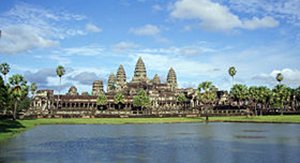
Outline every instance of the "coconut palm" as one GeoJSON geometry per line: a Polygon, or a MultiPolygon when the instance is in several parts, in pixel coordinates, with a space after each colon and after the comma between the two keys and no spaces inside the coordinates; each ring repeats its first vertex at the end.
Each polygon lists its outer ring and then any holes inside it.
{"type": "Polygon", "coordinates": [[[145,107],[146,109],[150,104],[151,103],[150,98],[147,94],[145,90],[141,89],[136,96],[133,97],[133,106],[137,107],[141,107],[141,108],[143,111],[145,107]]]}
{"type": "Polygon", "coordinates": [[[296,88],[294,92],[295,98],[295,108],[298,109],[299,109],[298,106],[299,108],[300,98],[300,86],[296,88]]]}
{"type": "Polygon", "coordinates": [[[276,80],[280,83],[278,84],[281,84],[281,82],[284,78],[283,74],[282,73],[278,73],[276,76],[276,80]]]}
{"type": "Polygon", "coordinates": [[[273,87],[272,94],[272,102],[273,106],[278,107],[279,107],[281,111],[281,115],[283,115],[283,110],[285,109],[285,105],[290,102],[290,99],[291,93],[288,87],[284,86],[286,85],[278,84],[280,85],[276,85],[274,89],[273,87]]]}
{"type": "Polygon", "coordinates": [[[97,105],[101,106],[102,107],[107,104],[107,98],[104,93],[101,92],[98,96],[97,99],[97,105]]]}
{"type": "Polygon", "coordinates": [[[4,76],[4,80],[6,83],[6,76],[9,72],[10,71],[10,67],[8,63],[2,63],[0,66],[0,70],[1,72],[4,76]]]}
{"type": "Polygon", "coordinates": [[[8,92],[7,87],[6,87],[3,79],[1,75],[0,77],[0,111],[4,111],[3,112],[5,115],[8,101],[8,92]]]}
{"type": "Polygon", "coordinates": [[[213,82],[206,81],[199,84],[198,88],[198,92],[197,94],[200,101],[200,102],[204,104],[205,113],[206,119],[207,122],[208,120],[208,110],[210,110],[212,109],[217,97],[217,88],[211,83],[213,82]]]}
{"type": "Polygon", "coordinates": [[[32,98],[33,98],[37,89],[37,87],[36,83],[31,83],[30,87],[31,95],[32,93],[32,98]]]}
{"type": "Polygon", "coordinates": [[[118,108],[120,111],[120,106],[121,104],[125,104],[125,98],[123,94],[121,93],[123,92],[118,92],[114,97],[114,103],[117,104],[118,104],[118,108]]]}
{"type": "Polygon", "coordinates": [[[249,98],[252,103],[254,106],[255,115],[257,115],[257,106],[260,99],[260,95],[259,88],[256,86],[253,86],[249,87],[248,94],[249,92],[249,98]]]}
{"type": "Polygon", "coordinates": [[[242,102],[246,102],[244,101],[249,98],[249,92],[247,86],[242,84],[236,84],[231,88],[230,93],[230,95],[233,100],[237,101],[239,109],[241,106],[242,102]]]}
{"type": "Polygon", "coordinates": [[[9,91],[12,96],[15,100],[14,101],[13,118],[13,120],[16,120],[17,107],[18,103],[19,102],[25,97],[26,97],[28,93],[28,89],[27,82],[23,77],[22,75],[16,74],[9,78],[10,89],[9,91]]]}
{"type": "Polygon", "coordinates": [[[188,99],[187,98],[184,93],[180,93],[177,97],[176,101],[177,99],[177,103],[178,102],[181,104],[183,104],[185,110],[185,104],[188,99]]]}
{"type": "Polygon", "coordinates": [[[258,95],[259,95],[258,101],[260,102],[262,106],[260,110],[260,114],[262,117],[262,109],[267,109],[270,102],[272,93],[270,89],[269,88],[264,86],[260,86],[259,88],[258,86],[258,93],[259,91],[258,95]]]}
{"type": "Polygon", "coordinates": [[[234,76],[235,76],[237,71],[236,70],[234,66],[233,66],[229,68],[228,72],[229,74],[232,78],[232,87],[234,84],[234,76]]]}
{"type": "Polygon", "coordinates": [[[60,67],[59,65],[56,69],[56,73],[57,75],[60,79],[60,85],[58,97],[57,109],[59,106],[58,107],[59,104],[59,97],[60,99],[59,95],[60,97],[61,83],[61,79],[62,77],[65,73],[65,68],[64,67],[60,65],[60,67]]]}

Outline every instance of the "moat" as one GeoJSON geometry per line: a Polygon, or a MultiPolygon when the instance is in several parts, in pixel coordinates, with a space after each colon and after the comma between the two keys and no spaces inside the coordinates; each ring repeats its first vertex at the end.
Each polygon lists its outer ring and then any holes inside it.
{"type": "Polygon", "coordinates": [[[146,124],[134,125],[130,124],[124,125],[49,125],[39,126],[28,131],[4,143],[0,144],[0,162],[247,162],[297,162],[300,158],[300,129],[299,124],[266,124],[244,123],[177,123],[173,124],[146,124]]]}

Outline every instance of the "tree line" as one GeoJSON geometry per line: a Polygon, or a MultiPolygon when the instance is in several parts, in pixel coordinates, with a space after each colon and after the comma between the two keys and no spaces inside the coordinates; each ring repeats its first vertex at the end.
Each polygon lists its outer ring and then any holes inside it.
{"type": "MultiPolygon", "coordinates": [[[[234,83],[234,78],[237,72],[236,67],[231,67],[227,70],[232,79],[232,86],[229,93],[229,100],[231,104],[234,103],[239,107],[246,107],[252,111],[257,115],[271,108],[279,108],[282,115],[285,110],[289,109],[295,110],[299,108],[300,96],[300,87],[293,89],[281,83],[284,77],[281,73],[278,73],[276,77],[278,84],[272,89],[265,86],[253,86],[247,87],[246,85],[234,83]]],[[[37,86],[35,82],[28,85],[27,81],[21,74],[14,74],[6,81],[6,75],[10,72],[10,66],[6,63],[2,63],[0,66],[0,70],[4,78],[0,77],[0,112],[4,115],[12,115],[12,118],[15,120],[19,111],[28,109],[33,98],[37,90],[37,86]],[[29,97],[29,93],[31,93],[31,97],[29,97]]],[[[204,81],[198,85],[197,92],[197,98],[201,103],[205,113],[212,109],[217,105],[218,99],[217,95],[218,89],[211,81],[204,81]]],[[[151,103],[150,97],[145,90],[141,89],[137,93],[133,98],[133,106],[142,108],[143,109],[149,107],[151,103]]],[[[59,104],[62,78],[66,72],[64,66],[58,66],[56,69],[56,73],[59,78],[59,84],[60,86],[59,91],[57,108],[59,104]]],[[[117,92],[114,97],[114,103],[117,104],[120,110],[121,104],[125,104],[125,98],[122,92],[117,92]]],[[[97,96],[97,106],[104,107],[107,103],[107,98],[104,91],[97,96]]],[[[176,97],[177,102],[183,104],[184,108],[188,99],[185,94],[181,93],[176,97]]]]}

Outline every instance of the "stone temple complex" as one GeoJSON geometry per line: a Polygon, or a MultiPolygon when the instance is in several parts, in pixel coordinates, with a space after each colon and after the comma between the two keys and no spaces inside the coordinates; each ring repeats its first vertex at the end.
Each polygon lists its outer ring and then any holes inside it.
{"type": "MultiPolygon", "coordinates": [[[[162,82],[158,74],[155,74],[153,78],[148,78],[145,64],[141,58],[138,58],[135,68],[133,77],[131,81],[126,81],[127,77],[123,65],[120,65],[115,74],[110,74],[107,81],[107,89],[105,92],[103,81],[99,80],[94,81],[92,85],[92,93],[90,94],[86,92],[79,94],[76,87],[73,85],[65,95],[55,95],[53,90],[38,90],[29,109],[26,114],[28,115],[34,115],[38,117],[121,117],[144,116],[154,117],[157,116],[161,117],[174,116],[198,116],[201,114],[200,103],[196,97],[196,89],[190,88],[178,88],[176,72],[173,68],[169,69],[166,82],[162,82]],[[140,90],[144,90],[150,99],[150,104],[146,107],[138,107],[133,105],[133,100],[140,90]],[[97,99],[100,94],[105,95],[107,100],[106,104],[101,106],[97,105],[97,99]],[[122,94],[124,98],[123,102],[115,103],[115,98],[116,94],[122,94]],[[182,94],[186,97],[184,101],[179,101],[178,98],[179,94],[182,94]]],[[[223,103],[224,99],[222,94],[218,94],[219,103],[223,103]]]]}

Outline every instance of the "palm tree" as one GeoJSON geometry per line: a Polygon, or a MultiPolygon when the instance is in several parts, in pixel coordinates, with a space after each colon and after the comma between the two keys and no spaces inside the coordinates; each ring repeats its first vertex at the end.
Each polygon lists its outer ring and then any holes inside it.
{"type": "Polygon", "coordinates": [[[59,108],[58,104],[59,106],[59,100],[61,99],[59,99],[61,88],[61,79],[62,77],[65,73],[65,68],[64,67],[60,65],[60,67],[59,65],[56,69],[56,73],[57,75],[60,79],[60,85],[58,97],[57,108],[59,108]]]}
{"type": "Polygon", "coordinates": [[[269,88],[264,86],[260,86],[259,88],[258,86],[258,90],[259,94],[258,92],[259,97],[258,101],[260,102],[262,106],[260,110],[260,114],[262,117],[262,109],[267,109],[270,102],[272,93],[270,89],[269,88]]]}
{"type": "Polygon", "coordinates": [[[16,119],[17,108],[18,102],[20,102],[22,98],[26,97],[28,93],[28,89],[27,82],[23,77],[22,75],[16,74],[9,78],[10,89],[10,93],[15,100],[14,103],[13,116],[13,120],[17,120],[16,119]]]}
{"type": "Polygon", "coordinates": [[[295,98],[295,108],[298,109],[300,101],[300,86],[296,88],[294,92],[295,98]]]}
{"type": "Polygon", "coordinates": [[[272,102],[273,106],[278,107],[279,107],[281,111],[281,115],[283,115],[283,111],[285,108],[285,104],[289,102],[290,101],[290,97],[291,93],[289,90],[289,88],[284,85],[280,84],[278,85],[276,85],[274,89],[273,87],[272,94],[272,102]]]}
{"type": "Polygon", "coordinates": [[[233,66],[229,68],[228,72],[229,74],[232,78],[232,87],[234,84],[234,76],[235,76],[237,71],[236,70],[234,66],[233,66]]]}
{"type": "Polygon", "coordinates": [[[282,73],[278,73],[276,76],[276,79],[279,83],[280,85],[282,80],[283,80],[284,76],[283,77],[282,73]]]}
{"type": "Polygon", "coordinates": [[[114,97],[114,103],[117,104],[118,104],[118,108],[120,111],[120,105],[125,103],[125,99],[124,95],[120,92],[118,92],[114,97]]]}
{"type": "Polygon", "coordinates": [[[37,87],[36,83],[31,83],[30,87],[31,95],[32,93],[32,98],[33,98],[37,89],[37,87]]]}
{"type": "Polygon", "coordinates": [[[145,107],[146,109],[150,104],[151,103],[150,98],[147,94],[145,90],[141,89],[136,96],[133,97],[133,106],[137,107],[141,107],[141,108],[143,111],[145,107]]]}
{"type": "Polygon", "coordinates": [[[231,98],[232,98],[236,101],[237,101],[239,108],[240,108],[242,102],[245,102],[246,98],[247,100],[249,96],[249,92],[247,86],[242,84],[236,84],[231,88],[230,93],[231,98]]]}
{"type": "Polygon", "coordinates": [[[185,111],[185,104],[187,100],[187,98],[184,93],[180,93],[177,97],[177,102],[180,102],[178,103],[183,104],[184,108],[183,108],[185,111]]]}
{"type": "Polygon", "coordinates": [[[257,106],[260,99],[260,95],[259,88],[256,86],[250,86],[248,92],[249,90],[249,97],[254,106],[255,115],[257,115],[257,106]]]}
{"type": "Polygon", "coordinates": [[[6,76],[9,72],[10,71],[10,67],[8,63],[2,63],[0,66],[1,73],[4,75],[4,80],[6,83],[6,76]]]}
{"type": "Polygon", "coordinates": [[[98,96],[97,99],[97,105],[102,107],[107,104],[107,98],[104,93],[101,92],[98,96]]]}
{"type": "Polygon", "coordinates": [[[200,101],[200,102],[204,104],[205,111],[206,121],[208,121],[208,110],[212,109],[217,97],[217,88],[211,83],[213,82],[206,81],[199,84],[198,88],[198,92],[197,94],[200,101]]]}

